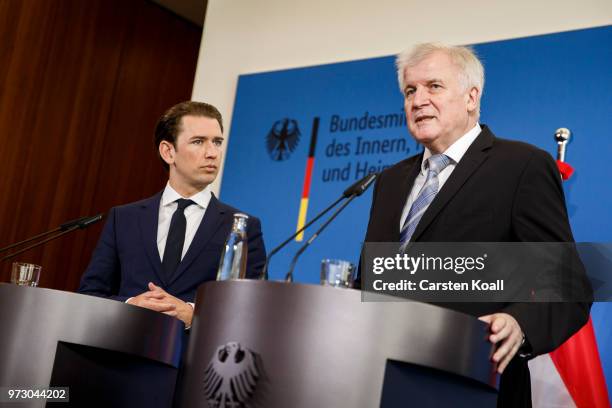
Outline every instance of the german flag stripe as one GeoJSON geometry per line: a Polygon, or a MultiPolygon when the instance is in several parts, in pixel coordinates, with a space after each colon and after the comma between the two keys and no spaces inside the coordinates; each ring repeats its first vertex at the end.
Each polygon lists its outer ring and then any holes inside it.
{"type": "MultiPolygon", "coordinates": [[[[304,226],[306,222],[312,176],[314,165],[314,159],[320,119],[319,117],[314,117],[313,122],[310,143],[308,157],[306,165],[302,194],[299,211],[297,226],[296,231],[300,230],[304,226]]],[[[295,240],[300,243],[303,239],[303,232],[296,236],[295,240]]]]}
{"type": "MultiPolygon", "coordinates": [[[[300,204],[299,214],[298,218],[298,222],[297,226],[296,231],[300,229],[305,225],[309,199],[307,198],[302,198],[300,204]]],[[[301,242],[303,240],[304,234],[304,230],[297,235],[295,239],[297,242],[301,242]]]]}
{"type": "Polygon", "coordinates": [[[314,158],[310,156],[307,160],[307,162],[305,174],[304,185],[303,183],[302,199],[308,199],[309,197],[312,175],[312,171],[314,163],[314,158]]]}

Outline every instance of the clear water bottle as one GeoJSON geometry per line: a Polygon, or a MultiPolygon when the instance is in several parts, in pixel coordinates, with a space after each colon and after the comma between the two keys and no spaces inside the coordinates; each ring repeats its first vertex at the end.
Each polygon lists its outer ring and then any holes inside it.
{"type": "Polygon", "coordinates": [[[228,237],[221,257],[216,280],[244,279],[246,276],[246,270],[248,250],[246,229],[247,227],[248,215],[240,213],[235,213],[234,217],[232,229],[228,237]]]}

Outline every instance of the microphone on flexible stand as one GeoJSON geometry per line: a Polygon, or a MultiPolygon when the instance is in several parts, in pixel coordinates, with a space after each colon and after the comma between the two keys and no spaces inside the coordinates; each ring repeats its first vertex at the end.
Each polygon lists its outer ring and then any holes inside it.
{"type": "Polygon", "coordinates": [[[0,249],[0,253],[25,244],[48,235],[55,233],[57,234],[37,242],[19,250],[11,253],[0,259],[1,262],[12,258],[24,252],[60,237],[77,229],[84,229],[97,222],[103,218],[103,214],[99,214],[95,216],[83,217],[69,221],[52,230],[37,235],[22,241],[10,245],[0,249]]]}
{"type": "Polygon", "coordinates": [[[317,216],[307,223],[279,245],[272,250],[268,255],[263,269],[261,278],[260,279],[264,280],[268,280],[268,267],[271,259],[273,255],[274,255],[282,249],[298,235],[315,222],[337,205],[341,201],[346,197],[342,196],[333,203],[325,209],[318,214],[317,216]]]}
{"type": "Polygon", "coordinates": [[[70,228],[79,223],[88,219],[90,217],[80,217],[80,218],[66,222],[62,224],[58,227],[51,230],[34,236],[25,240],[17,242],[0,249],[0,253],[4,252],[15,247],[20,246],[32,241],[43,237],[53,233],[61,231],[65,231],[70,228]]]}
{"type": "Polygon", "coordinates": [[[307,241],[295,254],[291,262],[289,270],[285,277],[285,282],[293,282],[293,272],[298,259],[312,243],[322,232],[348,205],[353,199],[363,194],[375,180],[379,173],[371,173],[351,186],[343,193],[343,197],[348,198],[332,215],[307,241]]]}
{"type": "Polygon", "coordinates": [[[328,212],[344,199],[349,198],[355,194],[360,195],[364,192],[375,179],[378,173],[372,173],[362,178],[347,188],[339,198],[318,214],[301,228],[272,250],[270,252],[267,257],[260,279],[263,280],[268,280],[268,269],[271,258],[302,232],[328,212]]]}

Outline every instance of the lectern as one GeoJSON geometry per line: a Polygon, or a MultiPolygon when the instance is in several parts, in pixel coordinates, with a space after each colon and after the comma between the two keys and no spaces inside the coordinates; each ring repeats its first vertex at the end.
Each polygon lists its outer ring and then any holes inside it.
{"type": "Polygon", "coordinates": [[[322,286],[246,280],[240,281],[208,282],[202,285],[197,293],[195,314],[178,396],[181,407],[305,407],[386,407],[495,406],[497,398],[496,383],[497,379],[489,359],[491,346],[487,341],[486,325],[472,316],[427,304],[406,301],[384,296],[375,302],[362,302],[360,291],[322,286]]]}
{"type": "MultiPolygon", "coordinates": [[[[52,403],[62,407],[135,407],[139,406],[172,407],[178,369],[184,325],[179,320],[162,314],[116,301],[49,289],[0,284],[0,387],[13,387],[19,389],[32,389],[44,387],[69,387],[69,403],[52,403]]],[[[45,407],[45,400],[30,399],[16,403],[16,407],[45,407]]],[[[12,406],[4,402],[1,406],[12,406]]]]}

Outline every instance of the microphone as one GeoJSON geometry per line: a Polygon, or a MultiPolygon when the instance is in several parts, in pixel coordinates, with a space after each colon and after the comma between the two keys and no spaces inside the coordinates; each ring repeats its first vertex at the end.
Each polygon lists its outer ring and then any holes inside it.
{"type": "Polygon", "coordinates": [[[565,160],[566,146],[570,139],[571,135],[571,131],[566,128],[560,128],[555,131],[554,137],[556,141],[558,146],[557,151],[557,160],[564,162],[565,160]]]}
{"type": "Polygon", "coordinates": [[[348,198],[353,195],[359,196],[363,194],[375,180],[379,173],[371,173],[356,182],[345,190],[343,193],[343,197],[348,198]]]}
{"type": "Polygon", "coordinates": [[[0,253],[4,252],[15,247],[20,246],[32,241],[43,237],[50,234],[61,231],[65,231],[93,217],[80,217],[80,218],[65,222],[58,227],[46,232],[39,234],[27,239],[10,245],[0,249],[0,253]]]}
{"type": "Polygon", "coordinates": [[[351,193],[348,198],[332,215],[307,241],[296,253],[293,258],[288,272],[285,277],[286,282],[293,282],[293,272],[298,259],[312,243],[322,232],[348,205],[353,199],[363,194],[380,174],[378,173],[371,173],[371,174],[363,178],[345,191],[351,193]],[[354,187],[355,187],[352,191],[348,191],[354,187]]]}
{"type": "Polygon", "coordinates": [[[97,215],[88,217],[83,217],[69,221],[52,230],[13,244],[1,249],[0,252],[16,247],[53,233],[59,232],[59,233],[14,252],[9,254],[0,260],[3,261],[10,259],[24,252],[60,237],[68,233],[77,229],[84,229],[98,222],[103,218],[103,213],[97,215]]]}
{"type": "Polygon", "coordinates": [[[75,225],[77,225],[82,222],[87,220],[91,217],[85,216],[85,217],[81,217],[64,223],[58,228],[62,231],[67,231],[65,230],[69,229],[75,225]]]}
{"type": "Polygon", "coordinates": [[[84,229],[102,220],[103,216],[103,212],[99,214],[91,217],[85,217],[86,219],[79,222],[77,226],[80,229],[84,229]]]}
{"type": "Polygon", "coordinates": [[[362,194],[376,178],[378,174],[376,173],[371,173],[362,178],[344,190],[342,196],[340,197],[325,209],[316,215],[314,218],[276,247],[268,254],[260,279],[263,280],[268,280],[268,269],[271,258],[298,235],[328,212],[344,199],[353,196],[357,196],[362,194]]]}

